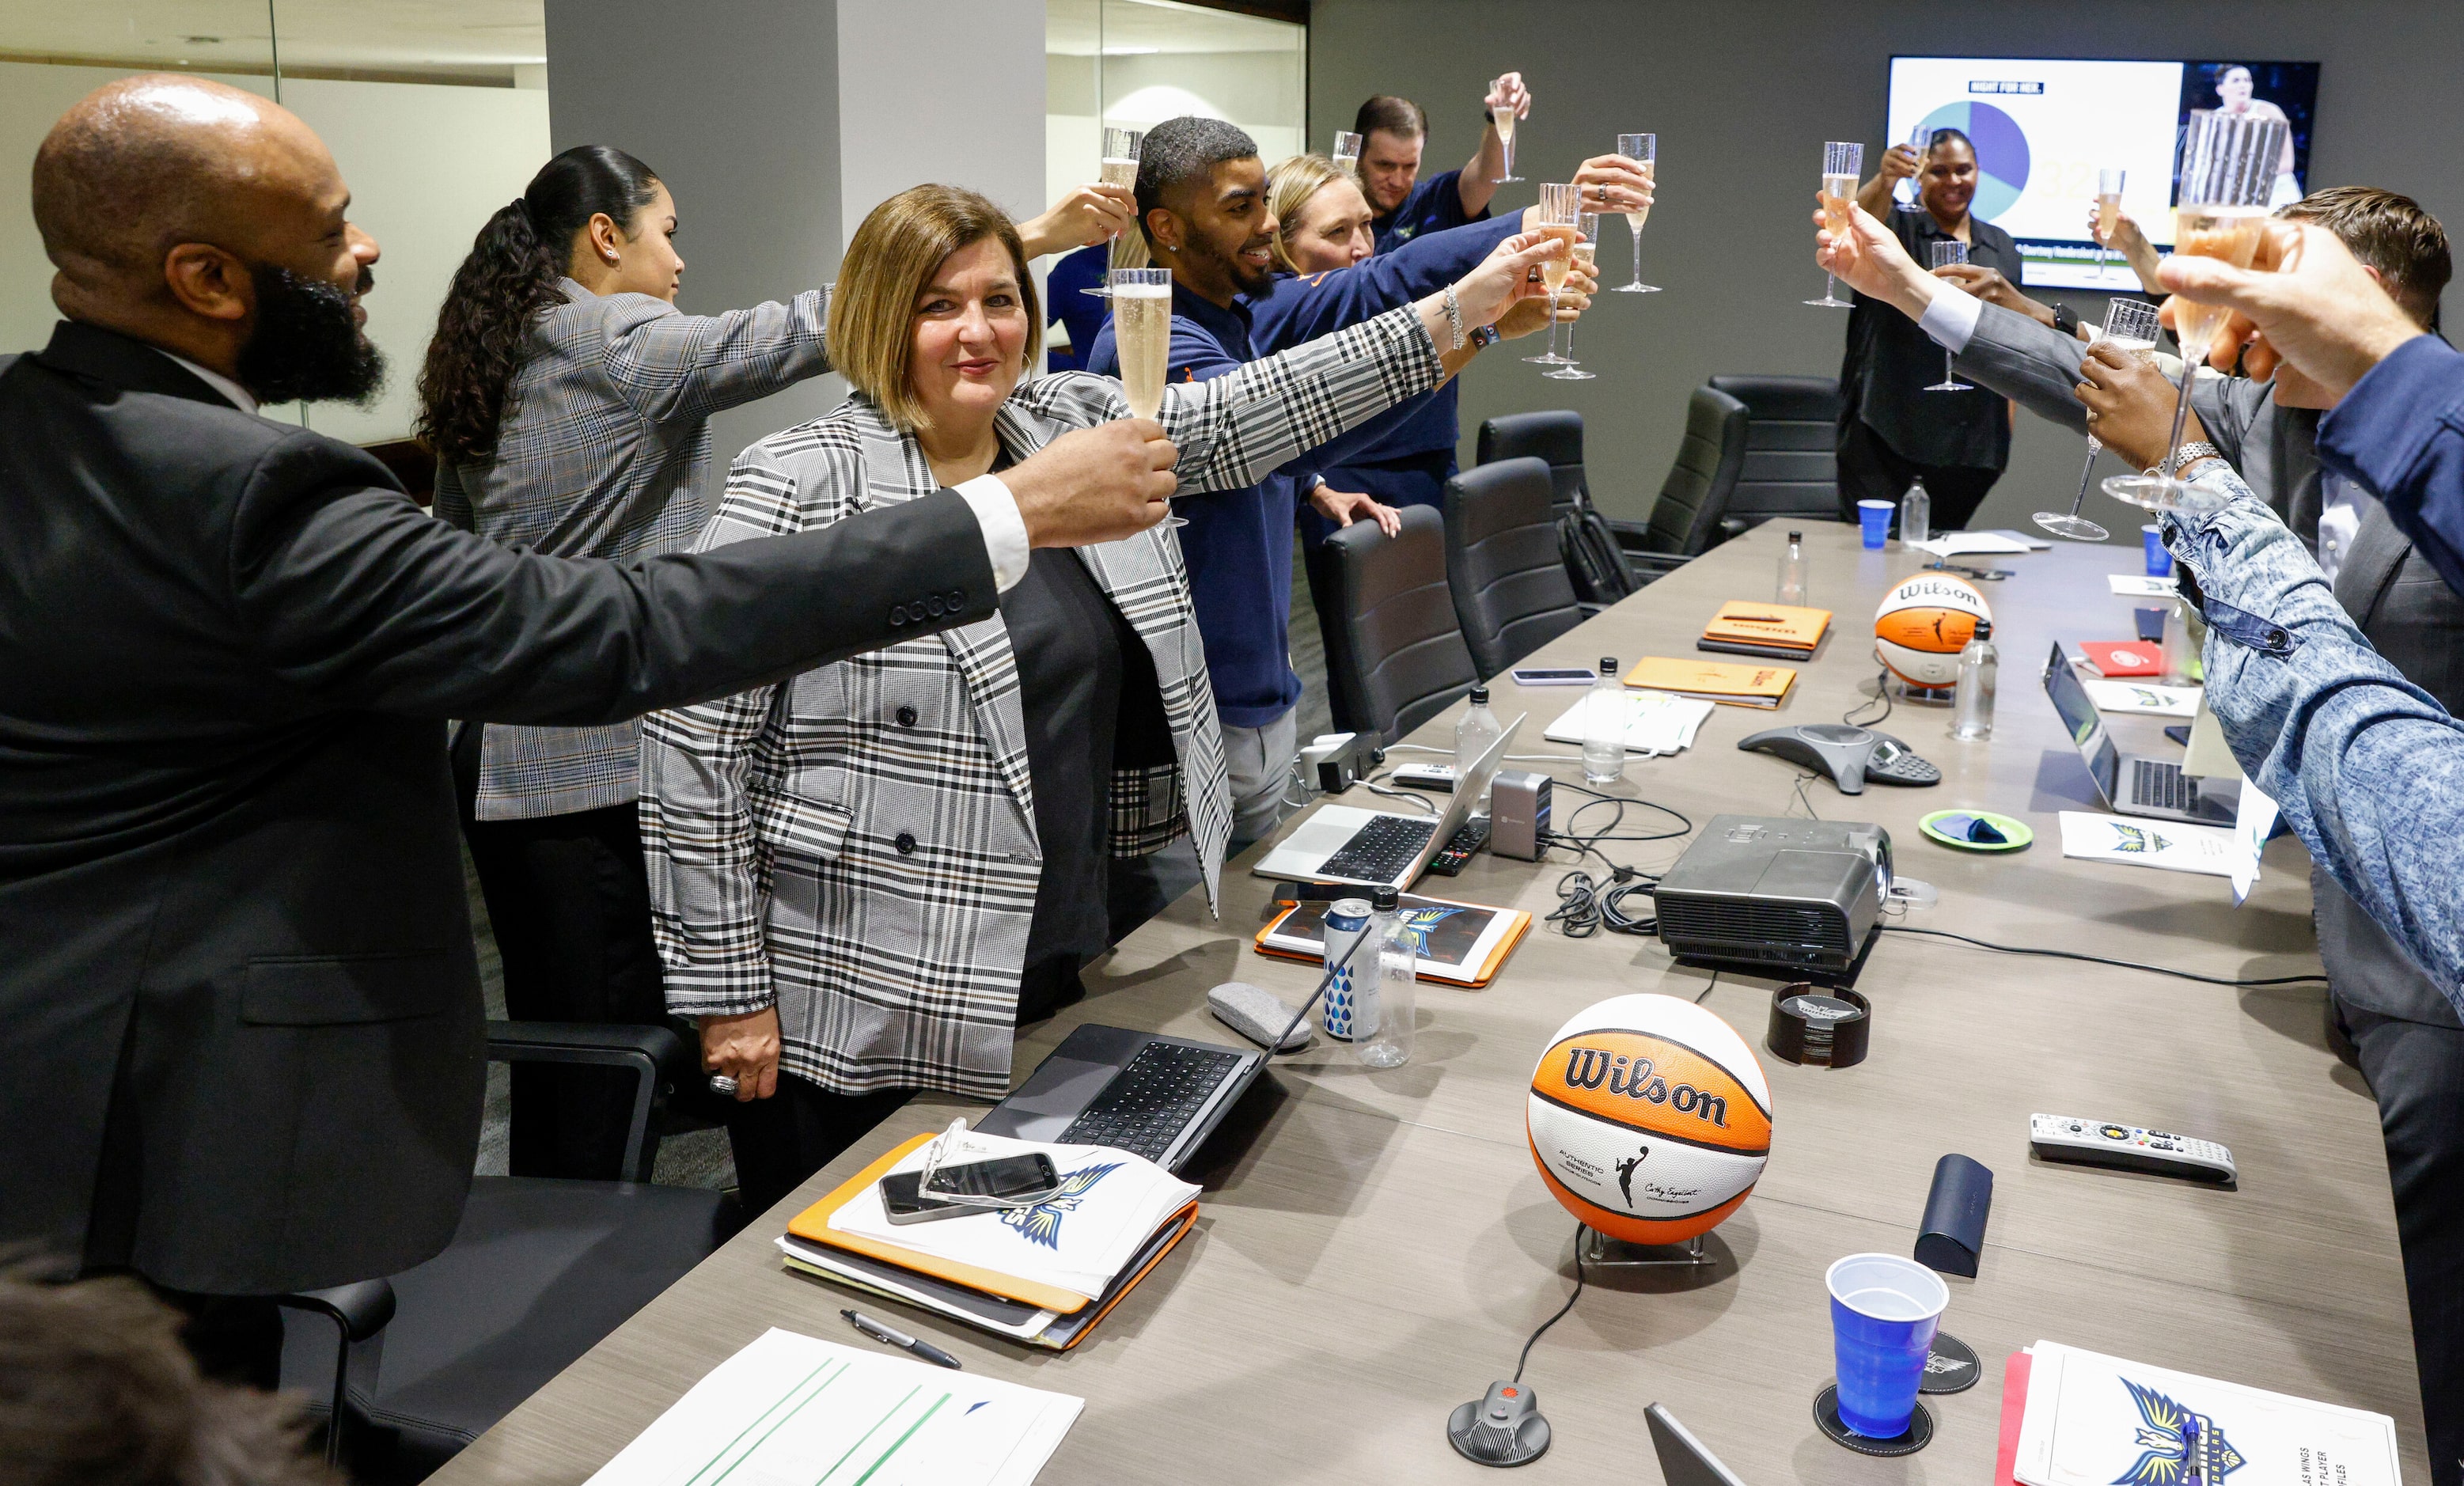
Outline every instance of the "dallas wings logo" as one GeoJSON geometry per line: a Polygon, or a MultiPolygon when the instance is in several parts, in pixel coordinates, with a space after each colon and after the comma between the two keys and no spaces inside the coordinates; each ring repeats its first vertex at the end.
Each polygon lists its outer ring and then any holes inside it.
{"type": "Polygon", "coordinates": [[[2144,1423],[2137,1431],[2135,1443],[2143,1450],[2136,1462],[2114,1480],[2114,1486],[2215,1486],[2247,1462],[2210,1417],[2194,1412],[2163,1394],[2124,1378],[2121,1381],[2136,1404],[2144,1423]]]}
{"type": "Polygon", "coordinates": [[[1402,929],[1412,936],[1416,954],[1423,958],[1430,955],[1430,935],[1440,924],[1463,910],[1456,907],[1421,907],[1402,913],[1402,929]]]}
{"type": "Polygon", "coordinates": [[[2168,849],[2172,844],[2168,839],[2141,827],[2116,822],[2109,822],[2117,835],[2115,849],[2120,852],[2138,854],[2157,854],[2168,849]]]}
{"type": "Polygon", "coordinates": [[[1068,1174],[1049,1198],[1027,1208],[1003,1210],[1000,1218],[1028,1240],[1057,1251],[1062,1216],[1077,1210],[1082,1199],[1103,1178],[1120,1168],[1123,1163],[1110,1163],[1078,1169],[1068,1174]]]}

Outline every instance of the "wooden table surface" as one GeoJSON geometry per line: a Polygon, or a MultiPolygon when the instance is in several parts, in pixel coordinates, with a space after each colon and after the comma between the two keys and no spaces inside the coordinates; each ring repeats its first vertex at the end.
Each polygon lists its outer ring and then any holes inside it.
{"type": "MultiPolygon", "coordinates": [[[[1385,1481],[1478,1478],[1442,1437],[1447,1411],[1513,1371],[1518,1347],[1570,1293],[1575,1227],[1534,1172],[1521,1125],[1526,1085],[1548,1034],[1592,1001],[1637,991],[1702,997],[1762,1055],[1774,1098],[1774,1148],[1758,1190],[1709,1239],[1709,1269],[1593,1272],[1579,1304],[1532,1349],[1527,1374],[1556,1438],[1527,1479],[1653,1478],[1641,1407],[1662,1401],[1752,1486],[1990,1481],[2004,1357],[2039,1337],[2393,1415],[2410,1477],[2427,1480],[2405,1294],[2375,1107],[2359,1079],[2324,1048],[2320,986],[2242,989],[1885,933],[1858,983],[1876,1005],[1870,1059],[1843,1072],[1788,1066],[1761,1049],[1772,982],[1675,966],[1656,938],[1568,938],[1539,924],[1485,990],[1421,986],[1415,1060],[1373,1073],[1323,1039],[1277,1062],[1205,1157],[1199,1229],[1072,1354],[1033,1353],[884,1302],[865,1303],[991,1374],[1089,1400],[1044,1478],[1050,1481],[1385,1481]],[[1852,1455],[1815,1432],[1810,1401],[1832,1374],[1823,1269],[1852,1251],[1908,1252],[1937,1158],[1954,1150],[1993,1169],[1996,1191],[1979,1276],[1954,1279],[1944,1325],[1987,1361],[1980,1387],[1926,1402],[1939,1426],[1931,1447],[1897,1461],[1852,1455]],[[2026,1141],[2032,1111],[2113,1118],[2225,1142],[2240,1166],[2237,1191],[2035,1161],[2026,1141]]],[[[1996,733],[1988,744],[1951,741],[1946,708],[1901,706],[1880,725],[1945,770],[1941,786],[1843,797],[1825,779],[1803,786],[1822,818],[1879,821],[1892,833],[1902,875],[1935,884],[1941,903],[1901,921],[2008,944],[2062,948],[2238,979],[2316,972],[2304,852],[2287,837],[2269,847],[2261,883],[2236,910],[2225,880],[2063,860],[2056,811],[2101,807],[2036,680],[2052,641],[2128,637],[2131,601],[2110,595],[2103,574],[2136,569],[2130,549],[2063,545],[2002,563],[2016,576],[1985,585],[2003,660],[1996,733]],[[1959,854],[1921,838],[1917,819],[1948,806],[1982,806],[2026,819],[2038,839],[2013,855],[1959,854]]],[[[845,1293],[782,1272],[772,1241],[786,1218],[895,1140],[943,1125],[966,1105],[918,1100],[593,1349],[434,1477],[440,1483],[583,1481],[712,1366],[774,1324],[846,1342],[845,1293]]],[[[1766,726],[1837,719],[1874,691],[1868,616],[1917,556],[1859,550],[1851,527],[1806,528],[1814,603],[1836,610],[1833,633],[1778,712],[1718,708],[1687,754],[1630,765],[1626,793],[1685,813],[1802,814],[1796,767],[1735,745],[1766,726]]],[[[1203,1008],[1209,986],[1244,978],[1297,1002],[1317,972],[1251,952],[1268,889],[1241,861],[1226,872],[1220,920],[1195,891],[1088,971],[1089,998],[1021,1038],[1020,1077],[1082,1020],[1237,1042],[1203,1008]]],[[[1769,593],[1785,535],[1773,522],[1716,550],[1529,658],[1529,665],[1683,655],[1719,601],[1769,593]]],[[[1529,864],[1482,856],[1441,894],[1547,912],[1568,860],[1529,864]]],[[[1492,701],[1503,719],[1529,710],[1516,753],[1567,754],[1557,777],[1580,780],[1574,750],[1538,735],[1580,692],[1503,685],[1492,701]]],[[[2160,749],[2158,718],[2108,719],[2123,748],[2160,749]]],[[[1607,844],[1616,860],[1659,870],[1683,844],[1607,844]]],[[[1451,747],[1452,711],[1412,739],[1451,747]]],[[[1628,806],[1626,831],[1660,829],[1656,813],[1628,806]]]]}

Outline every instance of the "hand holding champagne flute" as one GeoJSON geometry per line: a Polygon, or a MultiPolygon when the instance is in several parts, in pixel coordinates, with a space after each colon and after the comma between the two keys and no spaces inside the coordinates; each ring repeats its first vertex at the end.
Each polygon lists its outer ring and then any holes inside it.
{"type": "Polygon", "coordinates": [[[1503,173],[1495,178],[1498,185],[1524,180],[1513,174],[1513,154],[1517,120],[1529,109],[1529,96],[1522,83],[1519,73],[1509,73],[1493,79],[1485,100],[1492,126],[1500,139],[1503,173]]]}
{"type": "MultiPolygon", "coordinates": [[[[1169,364],[1172,313],[1170,272],[1159,268],[1111,269],[1108,279],[1122,385],[1132,419],[1159,420],[1169,364]]],[[[1184,525],[1186,519],[1176,515],[1167,518],[1166,525],[1184,525]]]]}
{"type": "MultiPolygon", "coordinates": [[[[1649,133],[1618,135],[1617,153],[1637,163],[1645,177],[1656,186],[1656,135],[1649,133]]],[[[1650,208],[1647,202],[1639,210],[1629,209],[1623,213],[1633,238],[1633,280],[1616,292],[1639,293],[1659,292],[1658,286],[1645,285],[1639,278],[1640,257],[1640,237],[1650,208]]]]}
{"type": "Polygon", "coordinates": [[[1540,186],[1537,232],[1566,245],[1567,252],[1542,261],[1540,266],[1550,296],[1551,315],[1550,349],[1544,354],[1524,358],[1526,361],[1552,366],[1570,364],[1554,350],[1555,333],[1554,312],[1556,295],[1561,290],[1572,264],[1573,245],[1581,238],[1579,187],[1570,183],[1547,183],[1540,186]]]}
{"type": "MultiPolygon", "coordinates": [[[[1836,240],[1845,236],[1861,172],[1862,143],[1852,142],[1834,142],[1825,143],[1820,200],[1826,226],[1836,240]]],[[[1853,308],[1852,302],[1837,297],[1837,277],[1827,273],[1825,296],[1803,302],[1817,307],[1853,308]]]]}
{"type": "MultiPolygon", "coordinates": [[[[1144,131],[1107,126],[1103,131],[1103,148],[1099,179],[1105,184],[1134,189],[1144,131]]],[[[1142,267],[1151,259],[1141,232],[1124,232],[1113,237],[1108,265],[1114,270],[1142,267]]],[[[1085,292],[1101,295],[1108,291],[1099,285],[1085,292]]]]}
{"type": "MultiPolygon", "coordinates": [[[[1576,239],[1572,246],[1572,258],[1567,278],[1574,277],[1573,270],[1578,269],[1585,283],[1595,281],[1595,249],[1601,219],[1597,213],[1579,214],[1576,239]]],[[[1567,353],[1562,363],[1543,374],[1555,380],[1594,380],[1595,374],[1580,370],[1573,355],[1574,327],[1570,322],[1567,332],[1567,353]]],[[[1557,322],[1555,301],[1551,298],[1551,351],[1553,356],[1557,322]]],[[[1556,290],[1563,292],[1565,279],[1561,278],[1556,290]]]]}
{"type": "Polygon", "coordinates": [[[2122,199],[2126,180],[2126,169],[2106,168],[2100,171],[2095,235],[2099,245],[2096,266],[2100,275],[2106,261],[2112,237],[2120,223],[2122,199]]]}
{"type": "MultiPolygon", "coordinates": [[[[2111,344],[2152,365],[2159,331],[2156,307],[2142,300],[2117,297],[2110,301],[2103,326],[2096,344],[2111,344]]],[[[2074,540],[2102,542],[2110,536],[2106,529],[2079,514],[2097,456],[2102,446],[2090,425],[2087,458],[2070,513],[2037,512],[2032,516],[2036,525],[2052,534],[2074,540]]]]}

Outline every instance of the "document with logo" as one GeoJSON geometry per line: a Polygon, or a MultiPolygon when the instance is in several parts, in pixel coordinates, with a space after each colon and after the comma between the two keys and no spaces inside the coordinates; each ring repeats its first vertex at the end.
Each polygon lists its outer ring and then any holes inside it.
{"type": "Polygon", "coordinates": [[[2042,1341],[2032,1348],[2025,1410],[2013,1473],[2026,1486],[2401,1486],[2394,1423],[2385,1415],[2146,1366],[2042,1341]]]}
{"type": "Polygon", "coordinates": [[[590,1486],[673,1486],[677,1483],[795,1482],[822,1486],[1029,1486],[1084,1409],[1084,1399],[772,1329],[711,1371],[592,1477],[590,1486]]]}
{"type": "Polygon", "coordinates": [[[2184,718],[2192,718],[2198,710],[2204,688],[2196,687],[2174,687],[2152,683],[2101,680],[2083,680],[2082,685],[2099,711],[2184,718]]]}
{"type": "Polygon", "coordinates": [[[2160,578],[2142,575],[2111,574],[2108,578],[2109,587],[2115,596],[2141,598],[2176,598],[2179,592],[2177,580],[2170,577],[2160,578]]]}
{"type": "MultiPolygon", "coordinates": [[[[1466,986],[1485,986],[1532,923],[1530,912],[1403,894],[1397,905],[1418,944],[1417,976],[1423,979],[1466,986]]],[[[1320,962],[1324,954],[1326,903],[1301,903],[1282,912],[1256,934],[1256,952],[1320,962]]]]}
{"type": "Polygon", "coordinates": [[[1690,747],[1702,722],[1712,714],[1713,703],[1660,690],[1642,690],[1608,694],[1588,690],[1543,732],[1546,739],[1580,745],[1589,735],[1593,707],[1612,705],[1622,711],[1626,750],[1649,755],[1669,755],[1690,747]]]}
{"type": "Polygon", "coordinates": [[[2064,857],[2232,878],[2242,853],[2233,830],[2225,827],[2086,812],[2058,812],[2064,857]]]}

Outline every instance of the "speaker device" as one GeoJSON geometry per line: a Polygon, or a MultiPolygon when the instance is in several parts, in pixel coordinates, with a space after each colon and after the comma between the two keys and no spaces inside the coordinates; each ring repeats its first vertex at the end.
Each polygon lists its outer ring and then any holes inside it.
{"type": "Polygon", "coordinates": [[[1539,861],[1550,829],[1553,782],[1550,776],[1533,771],[1499,771],[1492,780],[1489,850],[1493,855],[1526,861],[1539,861]]]}

